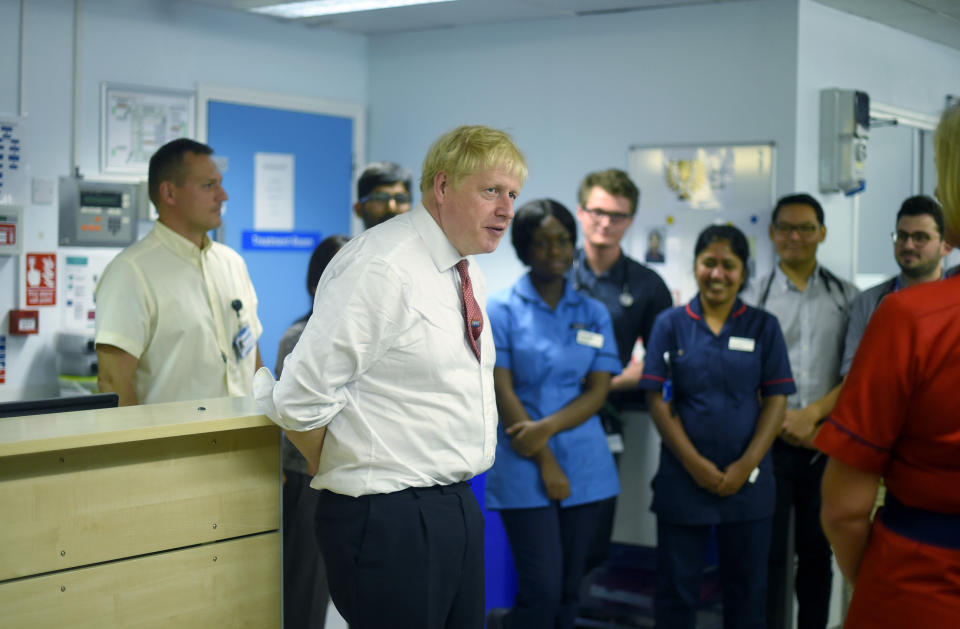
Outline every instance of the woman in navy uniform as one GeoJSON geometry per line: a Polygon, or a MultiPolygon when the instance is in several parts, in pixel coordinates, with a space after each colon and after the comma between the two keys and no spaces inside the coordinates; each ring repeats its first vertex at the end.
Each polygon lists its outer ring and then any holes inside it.
{"type": "Polygon", "coordinates": [[[764,629],[766,598],[766,571],[775,488],[768,451],[782,423],[787,395],[795,391],[784,340],[777,320],[767,312],[747,306],[737,297],[747,278],[748,242],[740,230],[731,226],[710,226],[699,235],[695,249],[694,270],[699,292],[688,304],[659,314],[649,339],[641,387],[647,389],[650,411],[662,439],[660,465],[653,481],[654,497],[652,507],[658,522],[656,626],[674,629],[694,629],[709,536],[716,528],[725,629],[764,629]]]}
{"type": "Polygon", "coordinates": [[[597,412],[605,401],[611,376],[621,371],[609,313],[601,302],[579,294],[565,277],[573,261],[576,225],[568,209],[553,200],[537,200],[520,207],[513,222],[512,241],[519,259],[531,269],[509,289],[489,298],[487,308],[497,352],[494,381],[500,418],[495,464],[486,476],[486,508],[499,510],[507,534],[518,576],[518,592],[512,609],[492,611],[488,626],[530,629],[572,629],[576,617],[578,592],[600,502],[619,493],[617,473],[597,412]]]}

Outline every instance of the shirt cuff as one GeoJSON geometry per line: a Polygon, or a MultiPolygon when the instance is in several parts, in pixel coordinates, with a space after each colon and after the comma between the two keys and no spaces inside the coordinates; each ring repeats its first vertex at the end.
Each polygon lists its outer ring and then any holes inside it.
{"type": "Polygon", "coordinates": [[[761,383],[761,395],[764,397],[775,395],[791,395],[798,392],[793,378],[783,378],[768,381],[761,383]]]}
{"type": "Polygon", "coordinates": [[[658,391],[662,389],[665,382],[666,382],[666,378],[661,376],[647,373],[643,373],[637,385],[637,389],[645,390],[658,391]]]}
{"type": "Polygon", "coordinates": [[[255,374],[253,381],[253,392],[256,404],[258,410],[269,418],[269,419],[283,428],[287,428],[282,422],[273,399],[273,394],[276,383],[269,369],[263,365],[255,374]]]}

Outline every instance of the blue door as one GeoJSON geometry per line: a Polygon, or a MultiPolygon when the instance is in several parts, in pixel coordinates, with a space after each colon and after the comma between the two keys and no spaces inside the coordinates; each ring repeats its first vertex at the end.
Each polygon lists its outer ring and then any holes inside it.
{"type": "Polygon", "coordinates": [[[294,155],[294,232],[319,234],[319,239],[334,234],[349,234],[350,227],[354,124],[352,118],[210,100],[208,112],[208,144],[214,148],[216,158],[227,158],[223,184],[229,196],[224,217],[225,243],[242,255],[248,267],[259,301],[258,314],[264,329],[259,345],[265,365],[273,369],[277,354],[278,341],[289,325],[310,310],[311,304],[306,287],[307,268],[312,249],[244,249],[243,233],[254,229],[254,156],[257,152],[290,154],[294,155]]]}

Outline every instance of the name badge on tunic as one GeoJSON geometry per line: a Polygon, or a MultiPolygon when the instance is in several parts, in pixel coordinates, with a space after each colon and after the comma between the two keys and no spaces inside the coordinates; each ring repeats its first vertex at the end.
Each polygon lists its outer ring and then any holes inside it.
{"type": "Polygon", "coordinates": [[[730,336],[728,348],[735,351],[749,352],[753,352],[755,348],[755,339],[742,337],[730,336]]]}
{"type": "Polygon", "coordinates": [[[244,325],[238,332],[233,341],[233,346],[235,354],[239,361],[248,355],[256,345],[253,338],[249,325],[244,325]]]}
{"type": "Polygon", "coordinates": [[[577,330],[576,341],[579,344],[599,349],[603,347],[604,338],[602,334],[585,330],[577,330]]]}

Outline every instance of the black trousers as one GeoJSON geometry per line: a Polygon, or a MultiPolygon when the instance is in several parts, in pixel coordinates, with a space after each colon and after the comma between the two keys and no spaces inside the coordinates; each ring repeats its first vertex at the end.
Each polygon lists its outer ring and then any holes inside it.
{"type": "Polygon", "coordinates": [[[350,497],[322,490],[317,511],[317,533],[326,564],[330,594],[337,608],[352,629],[483,629],[484,620],[483,517],[472,491],[465,482],[452,485],[407,489],[393,493],[350,497]]]}
{"type": "Polygon", "coordinates": [[[514,604],[502,622],[506,629],[573,629],[577,615],[580,585],[585,572],[585,563],[590,545],[593,538],[602,501],[563,508],[555,501],[547,507],[499,510],[509,542],[517,574],[518,591],[514,604]]]}
{"type": "Polygon", "coordinates": [[[792,446],[778,439],[775,443],[772,451],[776,484],[776,505],[773,519],[768,574],[768,629],[785,629],[791,625],[787,614],[787,602],[792,593],[787,590],[788,574],[793,571],[794,557],[788,555],[791,510],[794,516],[794,546],[796,558],[795,588],[798,606],[797,629],[825,629],[828,619],[832,577],[831,548],[820,523],[821,483],[827,457],[809,449],[792,446]]]}
{"type": "Polygon", "coordinates": [[[309,487],[311,476],[285,469],[286,482],[283,487],[283,601],[285,629],[323,629],[329,596],[324,562],[317,542],[315,521],[317,504],[320,492],[309,487]]]}
{"type": "Polygon", "coordinates": [[[701,585],[711,532],[715,527],[719,553],[719,574],[722,592],[724,629],[762,629],[766,628],[764,604],[766,597],[765,569],[769,550],[770,518],[751,521],[692,526],[669,523],[657,518],[657,580],[655,600],[655,626],[659,629],[695,629],[697,611],[700,603],[701,585]]]}

